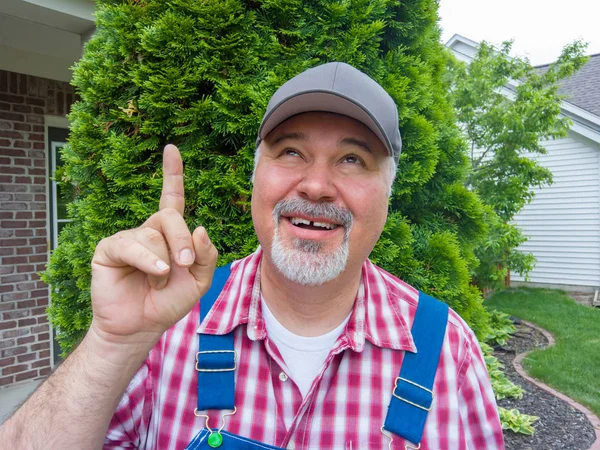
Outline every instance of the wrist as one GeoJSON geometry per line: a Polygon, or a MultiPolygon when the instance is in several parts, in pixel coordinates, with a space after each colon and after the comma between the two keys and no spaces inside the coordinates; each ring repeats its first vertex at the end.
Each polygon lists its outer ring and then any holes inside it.
{"type": "Polygon", "coordinates": [[[115,336],[105,332],[99,328],[93,322],[80,346],[85,347],[86,354],[98,359],[107,364],[122,367],[135,367],[136,370],[160,338],[162,334],[144,332],[126,336],[115,336]]]}

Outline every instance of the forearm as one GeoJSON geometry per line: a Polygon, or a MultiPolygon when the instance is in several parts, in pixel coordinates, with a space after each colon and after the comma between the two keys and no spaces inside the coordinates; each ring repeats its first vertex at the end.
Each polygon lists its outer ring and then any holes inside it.
{"type": "Polygon", "coordinates": [[[152,345],[144,340],[127,344],[105,343],[91,329],[79,346],[54,373],[0,429],[0,448],[38,449],[59,448],[97,449],[101,447],[111,418],[126,387],[145,358],[152,345]]]}

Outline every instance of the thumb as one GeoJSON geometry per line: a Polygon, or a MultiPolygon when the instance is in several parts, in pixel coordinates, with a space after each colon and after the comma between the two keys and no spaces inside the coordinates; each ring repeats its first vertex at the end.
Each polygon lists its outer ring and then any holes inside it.
{"type": "Polygon", "coordinates": [[[211,285],[214,271],[216,266],[218,254],[217,250],[210,240],[204,227],[199,227],[194,230],[192,235],[195,257],[195,263],[188,269],[196,281],[201,292],[200,295],[204,295],[211,285]]]}

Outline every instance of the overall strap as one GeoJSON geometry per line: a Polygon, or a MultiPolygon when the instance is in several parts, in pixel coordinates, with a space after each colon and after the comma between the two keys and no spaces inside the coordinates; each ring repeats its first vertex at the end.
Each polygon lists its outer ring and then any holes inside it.
{"type": "Polygon", "coordinates": [[[435,377],[446,329],[448,313],[448,306],[444,303],[420,292],[418,306],[411,330],[417,353],[405,352],[400,374],[396,379],[393,393],[389,406],[384,428],[396,434],[415,444],[419,444],[421,440],[427,415],[431,409],[434,395],[432,391],[435,377]]]}
{"type": "MultiPolygon", "coordinates": [[[[198,390],[197,411],[212,409],[234,409],[236,355],[234,349],[234,336],[233,331],[224,335],[218,335],[200,334],[199,339],[199,350],[196,356],[196,369],[198,373],[198,390]]],[[[230,264],[215,270],[210,288],[200,301],[200,324],[204,320],[219,296],[230,274],[230,264]]]]}

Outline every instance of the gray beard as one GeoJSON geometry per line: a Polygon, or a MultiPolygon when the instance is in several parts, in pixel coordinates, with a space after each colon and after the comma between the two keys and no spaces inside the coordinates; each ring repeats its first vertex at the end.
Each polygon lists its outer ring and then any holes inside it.
{"type": "Polygon", "coordinates": [[[271,258],[276,268],[290,281],[307,286],[319,286],[336,278],[346,269],[349,253],[349,238],[352,222],[352,216],[349,211],[332,204],[316,204],[300,199],[280,201],[274,208],[273,217],[275,224],[274,234],[271,247],[271,258]],[[282,241],[279,231],[279,223],[283,213],[290,214],[294,212],[301,212],[310,216],[325,217],[342,224],[345,229],[345,234],[341,245],[332,252],[327,253],[323,251],[323,243],[313,240],[293,238],[289,249],[282,241]]]}

